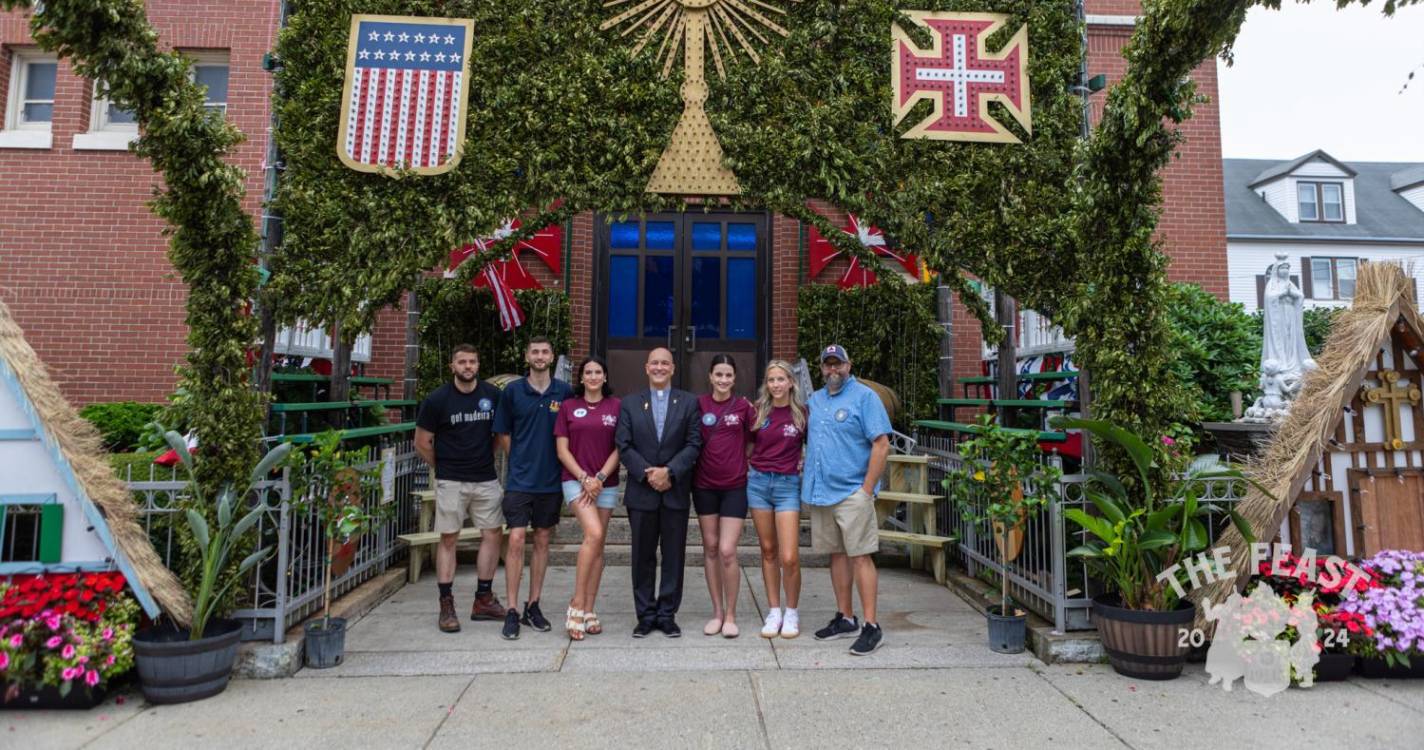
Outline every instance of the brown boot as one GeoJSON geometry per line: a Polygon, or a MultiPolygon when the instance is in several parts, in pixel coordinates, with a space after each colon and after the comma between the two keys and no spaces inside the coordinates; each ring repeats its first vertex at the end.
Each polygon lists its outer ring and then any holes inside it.
{"type": "Polygon", "coordinates": [[[504,620],[506,610],[493,593],[477,594],[472,607],[471,620],[477,621],[482,620],[504,620]]]}
{"type": "Polygon", "coordinates": [[[460,631],[461,627],[455,610],[454,601],[452,596],[445,596],[439,598],[440,606],[440,611],[438,621],[438,627],[442,632],[451,633],[460,631]]]}

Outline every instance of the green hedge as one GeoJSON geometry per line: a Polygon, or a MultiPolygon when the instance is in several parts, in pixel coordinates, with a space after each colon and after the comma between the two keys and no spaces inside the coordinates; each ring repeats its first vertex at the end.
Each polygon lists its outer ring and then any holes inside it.
{"type": "Polygon", "coordinates": [[[417,367],[418,393],[426,394],[450,378],[449,363],[450,352],[457,344],[468,343],[476,347],[480,357],[480,375],[485,378],[499,374],[527,372],[523,352],[528,340],[535,335],[546,335],[553,343],[556,354],[567,354],[571,348],[572,332],[568,297],[561,290],[517,290],[514,295],[525,315],[525,324],[507,334],[500,327],[499,316],[489,289],[477,289],[464,282],[445,279],[427,279],[416,288],[421,311],[418,330],[420,349],[417,367]]]}
{"type": "Polygon", "coordinates": [[[801,287],[798,302],[798,351],[811,367],[813,380],[819,387],[821,380],[816,360],[820,349],[833,342],[843,345],[853,360],[853,374],[889,386],[898,394],[905,409],[894,421],[901,429],[916,419],[934,418],[938,393],[938,363],[942,330],[936,319],[936,288],[928,284],[911,285],[888,273],[875,285],[844,290],[832,285],[814,284],[801,287]]]}
{"type": "Polygon", "coordinates": [[[94,424],[101,434],[105,449],[112,451],[124,451],[140,448],[148,424],[154,421],[164,408],[162,404],[151,404],[128,401],[89,404],[81,409],[80,416],[94,424]]]}

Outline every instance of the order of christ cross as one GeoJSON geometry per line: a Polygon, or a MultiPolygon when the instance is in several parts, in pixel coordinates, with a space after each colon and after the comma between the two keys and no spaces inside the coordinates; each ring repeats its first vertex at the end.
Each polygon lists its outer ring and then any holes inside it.
{"type": "Polygon", "coordinates": [[[999,101],[1026,132],[1032,133],[1027,59],[1029,51],[1027,26],[1021,27],[997,53],[988,52],[987,39],[1010,19],[1004,14],[904,11],[907,17],[930,32],[934,44],[922,54],[910,35],[897,25],[892,26],[892,81],[894,122],[901,122],[922,99],[933,102],[933,113],[907,131],[902,138],[985,142],[1020,143],[1019,138],[988,114],[990,101],[999,101]]]}
{"type": "MultiPolygon", "coordinates": [[[[1403,438],[1399,407],[1403,402],[1415,407],[1421,402],[1421,389],[1407,380],[1404,385],[1399,383],[1400,373],[1392,370],[1384,370],[1380,372],[1381,387],[1365,389],[1362,395],[1366,403],[1382,405],[1384,414],[1385,444],[1396,450],[1404,449],[1405,444],[1403,438]]],[[[1415,439],[1420,439],[1416,434],[1415,439]]]]}

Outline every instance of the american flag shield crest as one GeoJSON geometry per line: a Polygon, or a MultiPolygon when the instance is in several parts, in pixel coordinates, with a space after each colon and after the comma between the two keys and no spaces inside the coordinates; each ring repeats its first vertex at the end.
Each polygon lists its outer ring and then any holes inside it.
{"type": "Polygon", "coordinates": [[[428,176],[447,172],[458,163],[465,131],[465,106],[473,26],[471,20],[367,15],[352,16],[337,151],[342,163],[355,170],[396,176],[401,169],[428,176]]]}

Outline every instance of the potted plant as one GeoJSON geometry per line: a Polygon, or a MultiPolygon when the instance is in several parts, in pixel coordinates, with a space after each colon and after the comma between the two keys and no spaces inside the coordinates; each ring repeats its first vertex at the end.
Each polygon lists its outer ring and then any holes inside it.
{"type": "Polygon", "coordinates": [[[1424,551],[1386,550],[1362,561],[1363,565],[1378,576],[1378,586],[1362,587],[1347,591],[1338,611],[1356,615],[1373,624],[1373,631],[1362,637],[1350,640],[1351,651],[1360,656],[1361,674],[1367,677],[1424,678],[1424,551]]]}
{"type": "Polygon", "coordinates": [[[364,450],[343,450],[340,434],[334,430],[317,435],[310,450],[293,452],[288,460],[293,480],[292,507],[298,514],[314,516],[322,531],[325,544],[323,614],[304,625],[305,665],[314,669],[338,666],[344,659],[345,618],[331,616],[330,611],[333,578],[344,572],[353,561],[359,537],[386,517],[386,505],[369,511],[363,500],[368,491],[379,487],[379,476],[376,468],[362,468],[369,462],[364,450]]]}
{"type": "MultiPolygon", "coordinates": [[[[1350,649],[1351,639],[1372,637],[1373,629],[1360,614],[1340,610],[1339,606],[1348,590],[1363,591],[1380,586],[1377,574],[1356,564],[1349,564],[1344,574],[1337,576],[1324,575],[1327,558],[1314,558],[1313,565],[1291,553],[1276,559],[1259,562],[1257,575],[1247,587],[1248,592],[1256,585],[1266,585],[1288,605],[1292,606],[1308,597],[1312,605],[1316,621],[1316,650],[1320,659],[1314,669],[1314,680],[1319,681],[1341,681],[1354,671],[1357,659],[1350,649]]],[[[1289,626],[1281,636],[1295,645],[1298,639],[1298,627],[1289,626]]],[[[1303,683],[1304,676],[1293,671],[1292,680],[1303,683]]]]}
{"type": "Polygon", "coordinates": [[[187,533],[196,547],[199,566],[193,599],[192,623],[185,629],[169,623],[136,633],[134,647],[141,686],[146,698],[153,703],[179,703],[205,698],[222,692],[228,683],[241,633],[239,622],[214,619],[229,590],[270,553],[270,546],[251,553],[234,568],[229,561],[230,554],[256,526],[265,508],[258,504],[239,517],[253,486],[280,464],[291,451],[291,444],[278,445],[264,456],[241,486],[228,482],[219,490],[215,508],[215,524],[210,524],[196,508],[210,507],[196,475],[193,458],[182,435],[168,430],[164,439],[177,454],[189,478],[190,505],[184,511],[187,533]]]}
{"type": "Polygon", "coordinates": [[[1045,464],[1033,435],[1004,430],[985,414],[980,420],[981,434],[960,444],[961,466],[949,472],[943,484],[967,521],[990,524],[1002,569],[1000,576],[1001,588],[999,605],[987,607],[989,648],[1000,653],[1018,653],[1024,651],[1027,612],[1014,606],[1010,596],[1008,566],[1018,555],[1022,545],[1013,542],[1016,537],[1021,540],[1024,525],[1032,513],[1054,499],[1061,471],[1057,466],[1045,464]]]}
{"type": "Polygon", "coordinates": [[[133,666],[133,634],[138,614],[138,604],[126,593],[124,575],[116,572],[39,575],[0,585],[0,706],[18,708],[90,708],[102,701],[110,684],[133,666]]]}
{"type": "MultiPolygon", "coordinates": [[[[1190,629],[1195,618],[1194,607],[1177,593],[1189,587],[1187,575],[1177,564],[1209,547],[1209,526],[1218,515],[1229,516],[1248,544],[1255,539],[1248,525],[1235,511],[1201,499],[1205,480],[1249,480],[1239,471],[1222,465],[1212,456],[1200,458],[1171,479],[1164,497],[1155,492],[1149,476],[1162,468],[1154,460],[1153,451],[1139,436],[1108,422],[1056,417],[1054,426],[1087,430],[1096,440],[1113,443],[1127,455],[1135,472],[1132,491],[1120,477],[1093,470],[1082,491],[1097,513],[1068,508],[1063,515],[1090,535],[1090,539],[1067,554],[1082,561],[1093,575],[1111,586],[1112,592],[1094,598],[1093,617],[1111,665],[1120,674],[1139,679],[1165,680],[1179,676],[1190,647],[1180,634],[1190,629]]],[[[1163,438],[1164,445],[1171,448],[1170,438],[1163,438]]]]}

